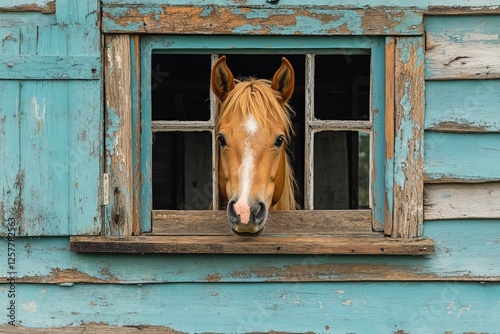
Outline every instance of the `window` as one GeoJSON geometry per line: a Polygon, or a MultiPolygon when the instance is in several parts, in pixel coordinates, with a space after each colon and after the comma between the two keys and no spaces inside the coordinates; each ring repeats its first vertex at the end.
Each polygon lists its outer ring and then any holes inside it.
{"type": "Polygon", "coordinates": [[[356,254],[428,254],[433,252],[433,241],[422,237],[422,182],[421,151],[423,107],[423,45],[421,37],[343,36],[239,36],[107,35],[107,62],[106,66],[107,130],[106,151],[111,158],[107,163],[111,185],[107,235],[122,235],[118,237],[72,237],[71,246],[73,251],[161,253],[240,253],[291,254],[319,253],[356,254]],[[221,54],[226,55],[233,73],[270,78],[279,65],[280,56],[287,56],[296,71],[297,81],[292,103],[296,116],[293,121],[296,133],[291,149],[295,158],[294,167],[300,190],[298,200],[304,210],[271,213],[263,235],[256,238],[243,238],[232,235],[225,211],[217,210],[219,206],[217,185],[216,104],[209,87],[211,66],[221,54]],[[131,83],[120,86],[118,82],[131,83]]]}

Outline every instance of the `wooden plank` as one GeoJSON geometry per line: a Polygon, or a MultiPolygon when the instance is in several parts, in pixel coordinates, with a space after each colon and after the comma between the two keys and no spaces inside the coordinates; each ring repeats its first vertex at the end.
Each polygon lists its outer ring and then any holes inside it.
{"type": "Polygon", "coordinates": [[[456,80],[452,81],[430,81],[426,82],[426,104],[425,129],[429,131],[452,132],[500,132],[500,93],[500,80],[456,80]]]}
{"type": "Polygon", "coordinates": [[[372,217],[372,227],[374,231],[383,232],[386,222],[389,218],[385,209],[388,194],[386,192],[386,176],[388,172],[386,160],[386,143],[385,132],[386,126],[385,115],[386,95],[385,86],[380,84],[386,81],[386,38],[382,37],[373,41],[370,60],[371,72],[371,78],[369,79],[371,95],[370,100],[370,111],[372,123],[372,135],[370,147],[371,161],[369,162],[370,184],[369,202],[373,212],[372,217]]]}
{"type": "Polygon", "coordinates": [[[76,79],[99,79],[100,75],[100,57],[96,56],[45,56],[19,55],[14,56],[4,55],[0,64],[0,76],[6,79],[29,80],[53,80],[76,79]]]}
{"type": "Polygon", "coordinates": [[[110,202],[105,219],[105,234],[114,235],[132,235],[132,215],[133,207],[132,198],[133,194],[132,167],[132,116],[131,83],[130,36],[126,35],[107,35],[105,40],[106,52],[104,73],[105,77],[105,92],[106,104],[105,127],[105,142],[106,170],[110,178],[110,202]]]}
{"type": "MultiPolygon", "coordinates": [[[[282,234],[296,234],[300,235],[323,234],[332,235],[371,234],[371,210],[320,210],[310,211],[299,210],[295,211],[270,211],[263,235],[282,234]]],[[[154,210],[153,215],[153,234],[158,235],[232,235],[228,221],[226,211],[219,210],[215,211],[188,210],[184,211],[171,210],[154,210]]]]}
{"type": "Polygon", "coordinates": [[[104,4],[102,8],[103,18],[103,32],[108,33],[118,33],[122,32],[133,33],[203,34],[288,35],[318,35],[419,35],[423,33],[423,14],[421,10],[404,10],[388,8],[379,8],[369,7],[362,10],[356,9],[348,9],[336,6],[261,6],[234,6],[212,4],[200,6],[192,5],[141,4],[121,4],[115,3],[108,5],[104,4]]]}
{"type": "Polygon", "coordinates": [[[68,87],[67,96],[69,103],[66,111],[68,115],[68,140],[67,144],[68,156],[67,166],[68,188],[67,192],[69,209],[69,233],[81,235],[99,234],[102,227],[102,217],[100,196],[101,190],[100,183],[103,146],[103,124],[104,120],[102,100],[102,85],[101,81],[73,80],[66,83],[68,87]]]}
{"type": "Polygon", "coordinates": [[[57,0],[57,6],[56,17],[58,25],[77,25],[96,28],[99,28],[100,24],[100,0],[85,0],[84,2],[63,0],[65,1],[57,0]]]}
{"type": "MultiPolygon", "coordinates": [[[[150,194],[142,194],[141,189],[143,183],[141,175],[142,145],[141,135],[142,123],[141,94],[141,50],[140,39],[138,35],[131,36],[131,84],[132,94],[131,98],[132,116],[132,141],[133,181],[133,197],[132,201],[133,205],[132,216],[132,235],[138,235],[142,231],[147,232],[151,232],[151,219],[142,219],[141,212],[143,202],[141,196],[147,196],[151,197],[150,194]]],[[[150,208],[144,208],[145,210],[150,208]]]]}
{"type": "Polygon", "coordinates": [[[142,325],[121,327],[109,325],[89,325],[79,326],[40,328],[33,328],[5,325],[0,325],[0,332],[6,334],[82,334],[90,333],[97,334],[111,334],[119,332],[121,334],[180,334],[185,333],[162,326],[156,326],[142,325]]]}
{"type": "Polygon", "coordinates": [[[395,141],[394,166],[394,203],[392,237],[413,237],[422,235],[423,221],[423,137],[424,115],[424,70],[423,37],[398,37],[396,41],[395,58],[395,141]]]}
{"type": "Polygon", "coordinates": [[[425,75],[427,80],[468,79],[491,79],[500,78],[500,38],[497,33],[500,28],[500,18],[496,16],[456,16],[448,17],[444,20],[437,16],[426,19],[426,68],[425,75]]]}
{"type": "Polygon", "coordinates": [[[54,14],[56,11],[56,0],[44,0],[40,1],[32,0],[31,3],[14,3],[6,1],[0,1],[0,13],[11,12],[39,12],[43,14],[54,14]]]}
{"type": "MultiPolygon", "coordinates": [[[[191,283],[222,282],[230,283],[243,282],[250,283],[265,282],[358,281],[497,281],[500,276],[500,244],[497,239],[500,234],[500,220],[482,220],[462,220],[428,221],[425,224],[426,237],[431,238],[435,245],[435,254],[426,258],[385,255],[370,256],[320,255],[305,254],[301,255],[271,255],[265,256],[249,253],[244,256],[220,255],[157,254],[153,255],[100,253],[83,255],[70,252],[68,237],[22,238],[16,239],[16,262],[27,265],[18,266],[16,282],[49,284],[68,283],[134,284],[187,282],[191,283]],[[487,233],[477,233],[477,231],[487,231],[487,233]]],[[[5,270],[0,276],[0,284],[8,281],[5,270]]],[[[0,243],[0,252],[7,253],[7,243],[0,243]]]]}
{"type": "Polygon", "coordinates": [[[426,220],[459,219],[496,219],[500,218],[500,207],[499,203],[500,193],[500,183],[496,182],[494,183],[468,184],[426,184],[425,189],[424,206],[425,204],[424,216],[426,220]]]}
{"type": "Polygon", "coordinates": [[[17,233],[23,210],[23,204],[21,201],[21,191],[24,184],[24,174],[20,168],[20,134],[19,111],[20,83],[14,81],[0,80],[0,96],[2,96],[2,102],[0,105],[0,155],[0,172],[0,233],[7,235],[10,228],[7,223],[14,223],[17,233]]]}
{"type": "Polygon", "coordinates": [[[95,237],[75,236],[70,238],[70,249],[74,252],[107,253],[134,253],[139,254],[154,253],[221,254],[371,254],[410,255],[425,255],[434,253],[434,244],[432,240],[423,238],[404,238],[360,237],[345,238],[335,237],[301,237],[297,236],[289,237],[240,237],[234,236],[145,236],[121,237],[95,237]]]}
{"type": "Polygon", "coordinates": [[[500,14],[500,6],[485,6],[483,2],[483,5],[473,6],[452,6],[434,5],[430,5],[425,12],[425,16],[454,16],[461,15],[465,16],[490,15],[496,15],[500,14]]]}
{"type": "Polygon", "coordinates": [[[20,97],[20,169],[25,176],[21,194],[23,213],[19,223],[19,235],[67,235],[69,231],[68,219],[69,215],[69,201],[68,197],[69,185],[69,162],[68,139],[69,135],[68,90],[67,81],[29,81],[22,83],[20,97]]]}
{"type": "Polygon", "coordinates": [[[384,213],[385,220],[384,225],[384,234],[388,235],[392,235],[393,221],[393,196],[394,178],[393,174],[394,170],[395,131],[394,127],[395,119],[395,49],[396,41],[394,37],[392,37],[387,39],[385,53],[386,57],[385,68],[385,123],[385,169],[385,184],[384,213]]]}
{"type": "Polygon", "coordinates": [[[477,182],[500,181],[500,148],[500,133],[485,133],[481,134],[471,133],[454,133],[426,132],[425,137],[425,157],[424,161],[425,179],[426,182],[477,182]]]}
{"type": "MultiPolygon", "coordinates": [[[[498,320],[495,315],[500,313],[500,304],[498,300],[500,285],[454,282],[403,283],[399,282],[377,283],[362,283],[352,282],[334,283],[326,282],[303,284],[194,284],[94,285],[76,284],[72,286],[44,285],[18,285],[21,293],[17,298],[18,318],[24,327],[44,327],[49,334],[52,327],[68,326],[68,330],[82,326],[125,326],[123,334],[140,324],[163,326],[185,333],[266,333],[270,334],[301,333],[462,333],[471,334],[471,329],[481,333],[498,333],[498,320]]],[[[1,329],[10,330],[14,327],[2,326],[1,329]]],[[[114,333],[123,333],[121,329],[114,333]]]]}

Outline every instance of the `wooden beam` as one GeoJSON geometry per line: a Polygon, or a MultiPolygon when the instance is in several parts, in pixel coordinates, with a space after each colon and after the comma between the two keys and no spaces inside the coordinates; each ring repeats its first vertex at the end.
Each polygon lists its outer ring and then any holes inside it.
{"type": "Polygon", "coordinates": [[[247,6],[207,5],[202,6],[155,4],[143,5],[115,3],[102,5],[103,32],[111,33],[196,34],[203,34],[222,35],[226,34],[265,35],[417,35],[423,34],[423,10],[403,10],[396,8],[348,8],[341,6],[255,6],[251,7],[247,6]]]}
{"type": "MultiPolygon", "coordinates": [[[[312,211],[299,210],[295,211],[270,211],[263,235],[289,234],[304,235],[334,235],[371,234],[371,210],[322,210],[312,211]]],[[[225,236],[233,235],[230,229],[226,211],[219,210],[215,211],[189,210],[182,211],[168,210],[154,210],[153,215],[153,235],[216,235],[225,236]]]]}
{"type": "Polygon", "coordinates": [[[434,254],[434,244],[431,239],[417,238],[384,238],[380,233],[374,233],[374,237],[309,237],[294,236],[290,237],[269,237],[209,236],[144,236],[122,237],[96,237],[74,236],[70,238],[70,249],[74,252],[105,253],[136,253],[140,254],[153,253],[162,253],[173,254],[177,253],[198,254],[356,254],[419,255],[434,254]]]}
{"type": "Polygon", "coordinates": [[[105,145],[106,169],[110,179],[110,204],[105,217],[105,234],[114,235],[132,235],[132,229],[133,194],[132,177],[132,120],[130,38],[128,35],[107,35],[105,39],[105,98],[106,102],[105,111],[105,145]]]}
{"type": "Polygon", "coordinates": [[[395,55],[395,137],[394,172],[394,203],[392,237],[398,238],[422,236],[423,232],[423,140],[424,118],[424,68],[423,37],[397,37],[395,55]]]}

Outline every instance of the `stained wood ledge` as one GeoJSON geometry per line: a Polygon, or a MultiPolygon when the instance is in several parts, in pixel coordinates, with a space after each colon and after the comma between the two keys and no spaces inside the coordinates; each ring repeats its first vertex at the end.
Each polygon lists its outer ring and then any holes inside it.
{"type": "Polygon", "coordinates": [[[70,238],[70,248],[72,252],[87,253],[133,253],[137,254],[158,253],[173,254],[177,253],[194,254],[329,254],[398,255],[426,255],[434,253],[434,244],[431,239],[423,238],[358,237],[334,237],[322,236],[318,237],[310,236],[301,237],[297,236],[268,236],[250,237],[228,236],[160,236],[147,235],[143,236],[119,237],[115,236],[74,236],[70,238]]]}

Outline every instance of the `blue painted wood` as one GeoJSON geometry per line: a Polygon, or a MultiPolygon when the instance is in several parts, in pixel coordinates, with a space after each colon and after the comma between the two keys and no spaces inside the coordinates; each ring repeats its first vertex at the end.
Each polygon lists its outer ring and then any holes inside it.
{"type": "Polygon", "coordinates": [[[98,0],[72,1],[74,0],[57,0],[57,9],[56,14],[57,24],[61,25],[76,24],[86,26],[98,27],[99,25],[100,4],[98,0]]]}
{"type": "MultiPolygon", "coordinates": [[[[411,8],[426,8],[430,5],[435,6],[483,6],[500,5],[500,0],[462,0],[458,1],[442,0],[423,0],[416,3],[411,4],[411,8]]],[[[348,0],[346,1],[342,1],[342,6],[351,6],[355,8],[368,6],[377,7],[391,6],[404,8],[409,5],[398,0],[348,0]]],[[[212,2],[220,5],[231,5],[235,4],[234,0],[214,0],[210,1],[202,0],[171,0],[167,3],[171,5],[181,5],[186,4],[202,6],[212,2]]],[[[270,7],[289,6],[297,5],[296,0],[280,0],[277,5],[272,5],[260,0],[246,0],[244,3],[245,6],[249,6],[254,5],[259,6],[266,5],[270,7]]],[[[153,5],[158,3],[157,0],[122,0],[102,0],[103,4],[107,5],[119,3],[128,4],[139,4],[153,5]]],[[[317,6],[332,5],[332,0],[301,0],[300,5],[303,6],[317,6]]]]}
{"type": "MultiPolygon", "coordinates": [[[[435,34],[442,34],[448,37],[450,42],[459,43],[469,40],[477,41],[490,44],[500,44],[500,39],[492,39],[498,32],[500,28],[500,20],[498,16],[494,15],[483,15],[479,16],[469,15],[458,15],[456,16],[427,16],[424,22],[425,31],[435,34]]],[[[482,6],[487,6],[486,1],[480,1],[482,6]]],[[[458,5],[456,2],[452,5],[458,5]]]]}
{"type": "Polygon", "coordinates": [[[0,13],[0,27],[4,27],[11,28],[15,27],[32,25],[34,21],[40,26],[47,26],[52,25],[56,23],[55,15],[51,15],[34,12],[7,12],[5,13],[0,13]]]}
{"type": "MultiPolygon", "coordinates": [[[[425,237],[432,238],[435,243],[435,255],[423,257],[399,256],[372,256],[306,255],[302,256],[196,255],[84,254],[69,252],[69,239],[64,237],[38,238],[21,238],[16,241],[16,253],[18,278],[30,282],[80,282],[119,283],[218,282],[273,282],[302,280],[315,281],[358,281],[407,280],[411,281],[426,280],[463,280],[486,281],[497,280],[500,276],[500,244],[497,239],[500,234],[500,220],[452,220],[448,221],[426,221],[425,226],[425,237]]],[[[7,254],[6,243],[0,243],[0,254],[7,254]]]]}
{"type": "MultiPolygon", "coordinates": [[[[87,322],[115,325],[157,325],[188,333],[203,332],[234,333],[274,331],[292,333],[392,333],[399,331],[407,333],[484,332],[495,333],[499,329],[497,316],[500,312],[500,283],[481,284],[475,283],[346,283],[262,284],[172,284],[134,285],[90,285],[80,284],[69,286],[45,285],[16,285],[17,320],[27,327],[50,327],[74,325],[87,322]]],[[[5,301],[7,288],[0,293],[5,301]]]]}
{"type": "Polygon", "coordinates": [[[372,117],[372,141],[373,157],[371,161],[372,165],[371,183],[373,181],[372,195],[373,207],[373,229],[377,231],[383,231],[386,220],[384,206],[386,195],[386,186],[385,181],[387,174],[385,159],[385,152],[386,148],[385,141],[385,37],[374,41],[371,54],[371,79],[372,95],[371,99],[372,117]]]}
{"type": "Polygon", "coordinates": [[[212,52],[216,53],[223,52],[228,54],[245,52],[291,54],[301,54],[308,50],[315,53],[342,54],[348,54],[366,52],[371,48],[372,39],[368,37],[363,38],[351,36],[291,36],[284,38],[277,36],[239,36],[235,38],[231,36],[153,36],[143,36],[141,47],[141,53],[146,54],[152,50],[159,52],[173,50],[180,53],[199,52],[212,52]]]}
{"type": "MultiPolygon", "coordinates": [[[[2,191],[10,192],[2,203],[2,219],[8,214],[16,219],[17,235],[46,235],[97,234],[101,227],[98,196],[102,145],[102,97],[100,77],[102,70],[100,48],[100,35],[96,20],[98,1],[77,2],[64,0],[57,0],[57,15],[78,18],[60,25],[45,25],[46,20],[37,20],[18,22],[19,26],[0,27],[2,61],[0,65],[0,77],[10,80],[0,82],[0,90],[11,97],[2,99],[9,108],[5,122],[10,127],[0,133],[0,139],[5,139],[7,144],[2,147],[3,155],[10,157],[8,170],[1,183],[2,191]]],[[[28,18],[34,18],[33,13],[10,13],[28,18]]]]}
{"type": "Polygon", "coordinates": [[[496,133],[480,134],[473,133],[469,134],[462,134],[435,132],[426,132],[424,142],[425,142],[424,159],[424,172],[427,179],[432,180],[449,179],[467,181],[495,181],[500,180],[500,142],[500,134],[496,133]]]}
{"type": "Polygon", "coordinates": [[[427,129],[443,128],[444,127],[460,129],[467,131],[485,131],[500,132],[500,93],[500,80],[458,80],[456,81],[428,81],[426,84],[426,104],[425,127],[427,129]]]}
{"type": "Polygon", "coordinates": [[[1,80],[0,85],[0,115],[0,194],[0,233],[6,233],[9,228],[6,224],[8,219],[16,216],[21,204],[20,199],[20,185],[25,175],[20,174],[19,163],[19,149],[20,145],[19,140],[19,96],[20,90],[18,82],[1,80]]]}
{"type": "MultiPolygon", "coordinates": [[[[203,34],[296,35],[382,35],[386,34],[407,35],[421,35],[423,32],[422,11],[407,8],[403,11],[385,6],[380,10],[368,8],[362,11],[344,6],[335,7],[329,6],[317,6],[305,7],[302,3],[298,7],[296,3],[288,6],[275,6],[262,2],[253,6],[250,11],[247,3],[244,7],[233,4],[205,3],[201,6],[185,2],[184,7],[192,11],[192,15],[198,18],[185,25],[191,28],[193,34],[199,33],[203,34]],[[376,25],[371,26],[374,20],[381,19],[389,22],[382,28],[376,25]],[[204,24],[203,19],[212,21],[208,24],[204,24]],[[279,24],[272,24],[279,20],[279,24]]],[[[176,25],[171,25],[170,20],[183,19],[187,17],[184,9],[179,12],[172,4],[165,5],[156,3],[140,4],[124,4],[119,1],[114,1],[103,5],[103,31],[107,33],[135,32],[172,33],[178,33],[176,25]],[[137,16],[144,20],[137,20],[137,16]],[[169,29],[164,29],[167,24],[169,29]]],[[[189,31],[182,30],[182,34],[189,34],[189,31]]]]}

